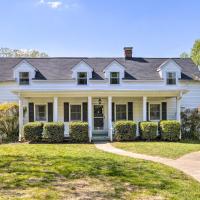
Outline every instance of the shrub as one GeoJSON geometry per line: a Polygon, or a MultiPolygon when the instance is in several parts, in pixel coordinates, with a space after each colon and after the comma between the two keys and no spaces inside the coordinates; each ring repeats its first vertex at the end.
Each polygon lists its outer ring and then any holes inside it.
{"type": "Polygon", "coordinates": [[[187,139],[200,140],[200,111],[199,113],[198,109],[185,109],[181,114],[181,120],[182,124],[181,128],[182,134],[182,139],[187,139]]]}
{"type": "Polygon", "coordinates": [[[77,121],[75,122],[70,122],[69,127],[69,133],[70,137],[73,142],[87,142],[89,141],[88,132],[88,123],[86,122],[77,121]]]}
{"type": "Polygon", "coordinates": [[[136,135],[136,128],[137,126],[135,122],[133,121],[117,121],[114,126],[114,132],[115,130],[114,139],[117,141],[130,141],[135,139],[136,135]]]}
{"type": "Polygon", "coordinates": [[[39,122],[29,122],[31,123],[26,123],[28,124],[24,125],[23,129],[25,140],[32,142],[40,142],[42,138],[43,127],[43,123],[39,122]]]}
{"type": "Polygon", "coordinates": [[[139,124],[140,134],[141,138],[147,140],[151,140],[156,139],[157,135],[158,127],[158,123],[156,122],[143,121],[145,122],[140,122],[139,124]]]}
{"type": "Polygon", "coordinates": [[[174,141],[178,141],[180,138],[180,122],[179,122],[175,120],[162,120],[164,121],[160,121],[159,125],[160,127],[161,137],[163,140],[174,141]]]}
{"type": "Polygon", "coordinates": [[[17,141],[18,139],[19,126],[18,122],[19,110],[18,105],[15,103],[2,103],[4,104],[0,104],[0,135],[1,135],[7,138],[7,140],[12,141],[17,141]]]}
{"type": "Polygon", "coordinates": [[[60,122],[49,122],[44,124],[44,137],[47,142],[54,143],[52,142],[58,143],[63,141],[64,137],[64,123],[60,122]]]}

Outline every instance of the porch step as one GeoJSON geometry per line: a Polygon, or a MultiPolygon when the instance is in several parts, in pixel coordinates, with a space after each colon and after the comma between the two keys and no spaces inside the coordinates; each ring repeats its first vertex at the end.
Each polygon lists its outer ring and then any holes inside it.
{"type": "Polygon", "coordinates": [[[94,137],[108,137],[108,132],[104,131],[99,131],[97,132],[93,132],[92,135],[94,137]]]}
{"type": "Polygon", "coordinates": [[[94,137],[93,135],[92,140],[93,141],[108,141],[109,139],[109,137],[107,136],[96,136],[94,137]]]}

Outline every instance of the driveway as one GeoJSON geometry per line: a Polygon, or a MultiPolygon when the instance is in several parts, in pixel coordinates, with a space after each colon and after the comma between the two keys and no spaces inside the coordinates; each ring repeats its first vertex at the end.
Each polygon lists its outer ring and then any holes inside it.
{"type": "Polygon", "coordinates": [[[112,153],[124,156],[129,156],[127,157],[142,159],[151,161],[156,162],[170,166],[182,171],[187,174],[191,176],[200,182],[200,152],[196,152],[184,155],[184,156],[179,158],[175,160],[156,156],[151,156],[142,154],[134,153],[120,149],[117,148],[111,145],[111,143],[99,142],[97,143],[95,143],[96,149],[97,148],[106,152],[112,153]]]}

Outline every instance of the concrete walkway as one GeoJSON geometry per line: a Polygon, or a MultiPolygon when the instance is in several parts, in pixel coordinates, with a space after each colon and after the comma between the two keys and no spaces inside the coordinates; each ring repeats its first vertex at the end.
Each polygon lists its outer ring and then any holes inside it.
{"type": "Polygon", "coordinates": [[[96,148],[97,148],[106,152],[112,153],[124,156],[126,156],[134,158],[142,159],[151,161],[156,162],[170,166],[182,171],[187,174],[191,176],[200,182],[200,152],[196,152],[188,154],[180,158],[175,160],[166,158],[162,158],[157,156],[151,156],[142,154],[134,153],[117,148],[116,148],[109,143],[104,143],[98,142],[100,143],[95,143],[96,148]]]}

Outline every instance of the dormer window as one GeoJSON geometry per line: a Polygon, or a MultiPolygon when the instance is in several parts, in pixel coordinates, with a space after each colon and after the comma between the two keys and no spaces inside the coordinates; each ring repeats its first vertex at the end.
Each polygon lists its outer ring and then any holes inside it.
{"type": "Polygon", "coordinates": [[[119,84],[120,82],[120,77],[119,72],[110,72],[110,84],[119,84]]]}
{"type": "Polygon", "coordinates": [[[166,81],[167,85],[176,85],[176,72],[167,72],[166,77],[166,81]]]}
{"type": "Polygon", "coordinates": [[[19,84],[22,85],[29,85],[29,72],[19,72],[19,84]]]}
{"type": "Polygon", "coordinates": [[[87,72],[78,72],[77,75],[77,81],[78,85],[87,85],[87,72]]]}

